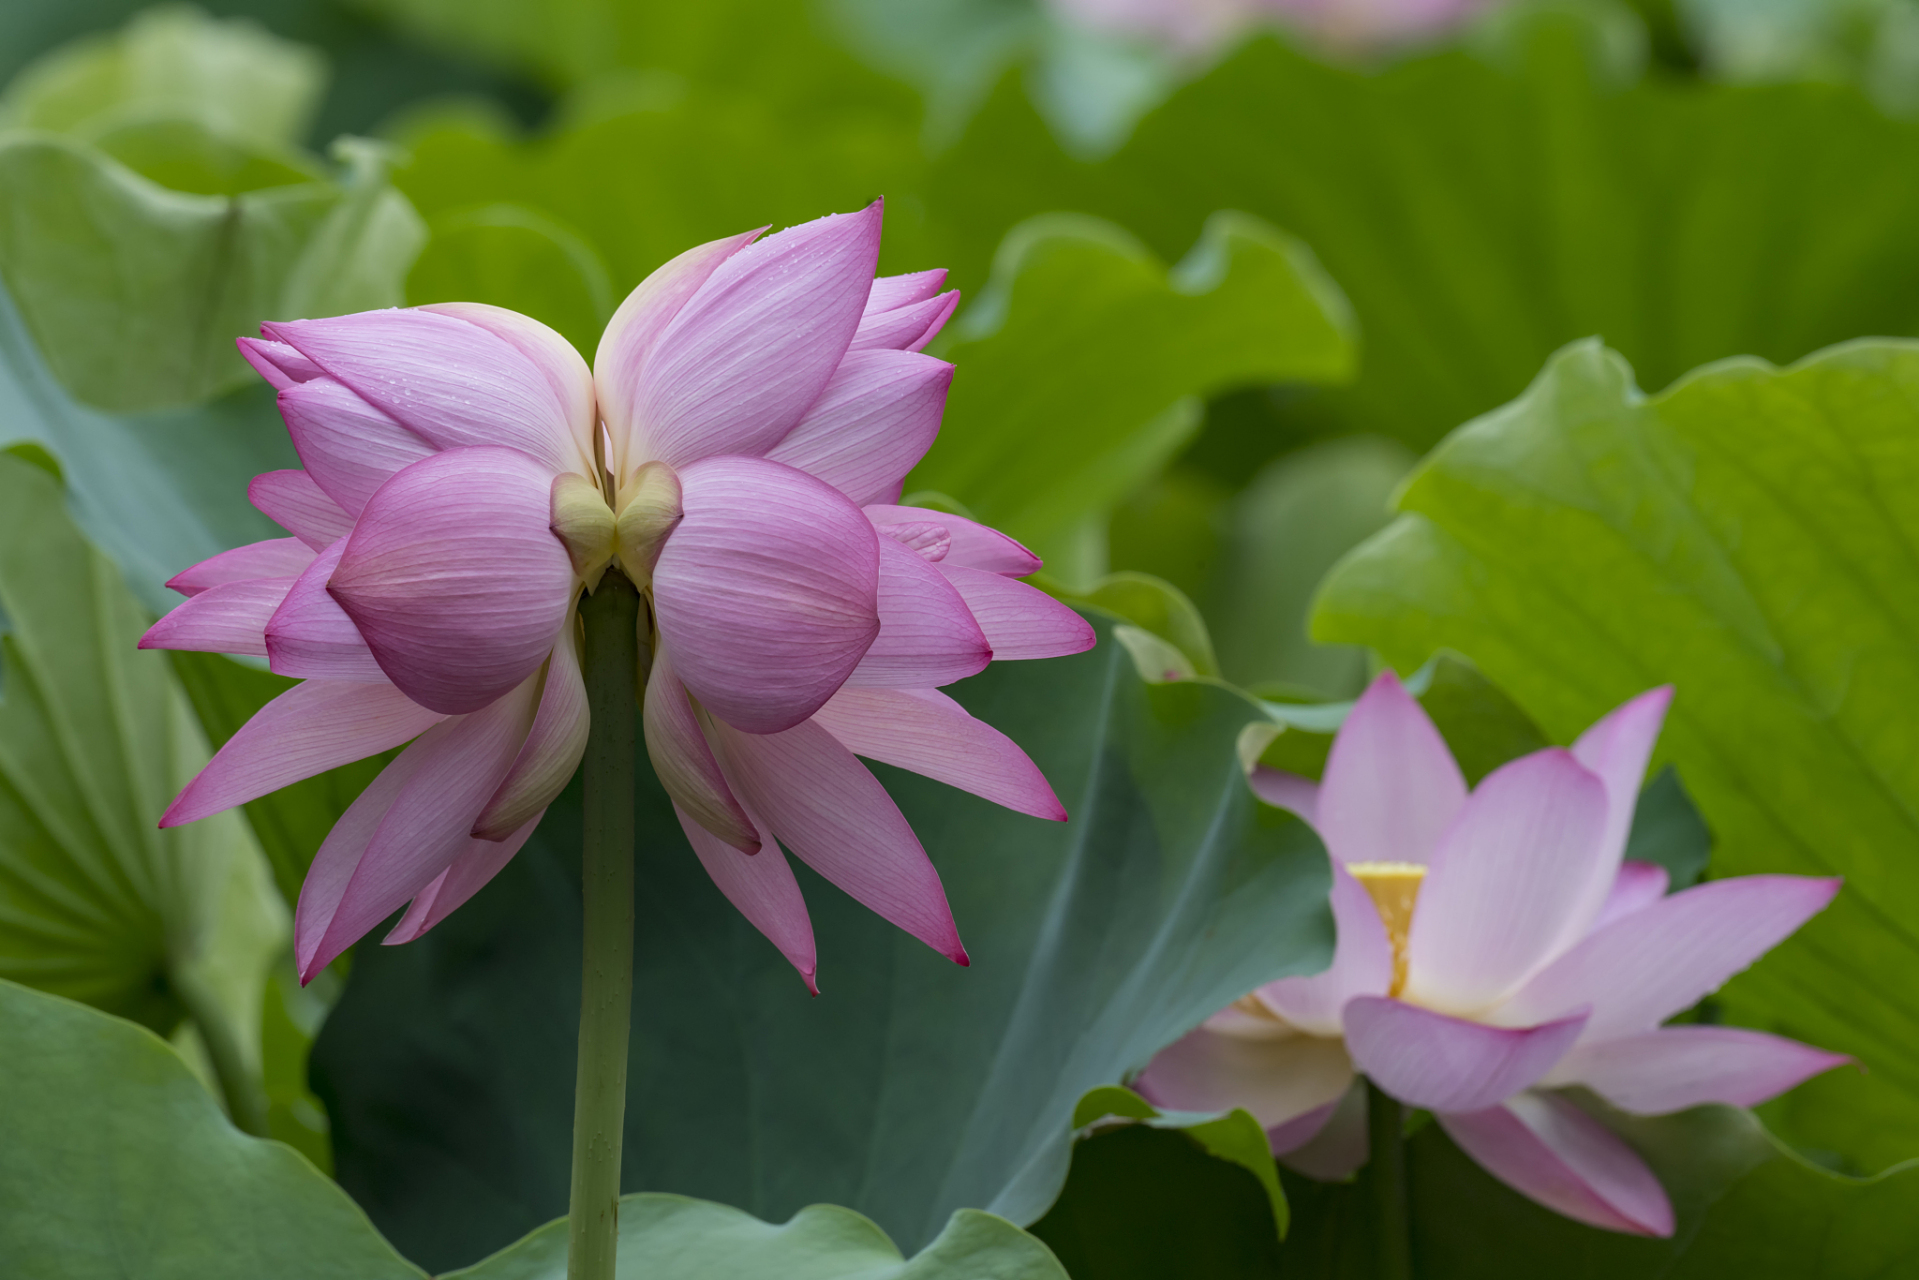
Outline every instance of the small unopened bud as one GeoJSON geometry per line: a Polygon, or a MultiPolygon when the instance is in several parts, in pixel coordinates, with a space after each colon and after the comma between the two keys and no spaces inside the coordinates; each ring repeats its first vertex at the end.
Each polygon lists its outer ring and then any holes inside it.
{"type": "Polygon", "coordinates": [[[621,486],[616,500],[618,511],[615,540],[622,569],[639,587],[648,585],[666,540],[682,516],[682,488],[676,473],[663,462],[652,461],[643,465],[621,486]]]}
{"type": "Polygon", "coordinates": [[[606,569],[616,555],[616,520],[597,483],[576,473],[565,473],[555,478],[551,493],[551,530],[565,546],[575,572],[585,583],[589,592],[596,589],[606,569]]]}

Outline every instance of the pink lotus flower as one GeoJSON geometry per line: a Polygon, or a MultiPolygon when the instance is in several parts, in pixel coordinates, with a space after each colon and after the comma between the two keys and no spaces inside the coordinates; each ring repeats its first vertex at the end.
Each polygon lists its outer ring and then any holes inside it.
{"type": "Polygon", "coordinates": [[[1335,49],[1361,50],[1436,37],[1457,27],[1500,0],[1051,0],[1051,5],[1067,19],[1092,30],[1147,39],[1183,56],[1207,55],[1257,25],[1270,22],[1289,27],[1335,49]]]}
{"type": "Polygon", "coordinates": [[[296,949],[303,980],[409,901],[389,944],[417,938],[477,891],[517,852],[579,763],[588,733],[576,604],[614,563],[643,590],[651,660],[642,719],[648,752],[696,854],[720,889],[814,985],[815,949],[805,903],[777,841],[859,901],[961,964],[967,962],[938,877],[905,819],[856,754],[913,770],[1047,820],[1066,817],[1048,784],[1020,748],[937,690],[1001,660],[1083,651],[1094,635],[1080,616],[1018,580],[1041,563],[1015,541],[965,518],[898,505],[903,478],[935,438],[953,367],[920,353],[957,305],[940,270],[874,280],[882,213],[878,204],[759,239],[753,231],[690,249],[641,282],[610,321],[592,370],[560,336],[530,318],[486,305],[448,304],[265,325],[241,350],[272,385],[304,468],[256,477],[252,502],[295,536],[237,548],[185,571],[169,584],[190,598],[152,627],[142,646],[257,655],[302,682],[260,710],[176,799],[161,825],[188,823],[352,760],[412,742],[339,820],[313,862],[296,911],[296,949]]]}
{"type": "Polygon", "coordinates": [[[1333,857],[1336,956],[1326,973],[1265,984],[1153,1058],[1137,1085],[1154,1103],[1185,1110],[1248,1109],[1267,1129],[1274,1153],[1313,1177],[1345,1178],[1366,1159],[1365,1108],[1354,1073],[1408,1106],[1430,1110],[1453,1140],[1491,1174],[1543,1205],[1593,1226],[1660,1237],[1673,1233],[1672,1208],[1658,1180],[1627,1145],[1553,1089],[1580,1084],[1630,1114],[1662,1114],[1712,1102],[1750,1107],[1848,1059],[1788,1040],[1728,1026],[1660,1026],[1749,965],[1831,901],[1839,881],[1767,874],[1713,881],[1669,895],[1663,868],[1622,860],[1638,792],[1672,692],[1662,687],[1626,703],[1593,726],[1569,749],[1548,749],[1505,764],[1469,792],[1445,744],[1422,709],[1387,671],[1362,695],[1337,735],[1320,784],[1261,766],[1251,779],[1256,793],[1313,824],[1333,857]]]}

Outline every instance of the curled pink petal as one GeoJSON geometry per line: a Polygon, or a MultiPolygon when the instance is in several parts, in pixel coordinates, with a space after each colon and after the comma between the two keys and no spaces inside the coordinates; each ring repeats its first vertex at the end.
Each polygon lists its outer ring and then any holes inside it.
{"type": "Polygon", "coordinates": [[[234,581],[213,586],[192,596],[158,620],[139,641],[139,648],[242,654],[263,657],[268,655],[264,633],[268,620],[284,599],[296,580],[290,577],[234,581]]]}
{"type": "Polygon", "coordinates": [[[814,937],[804,899],[785,857],[763,823],[754,823],[762,848],[750,856],[720,840],[675,805],[676,816],[702,866],[729,902],[783,954],[799,973],[812,994],[819,994],[816,982],[817,962],[814,937]]]}
{"type": "Polygon", "coordinates": [[[1591,726],[1572,746],[1573,757],[1602,780],[1607,794],[1608,812],[1598,858],[1591,867],[1581,893],[1567,917],[1559,947],[1568,946],[1588,933],[1614,887],[1615,877],[1624,853],[1647,765],[1674,693],[1671,686],[1662,686],[1630,700],[1591,726]]]}
{"type": "Polygon", "coordinates": [[[830,216],[778,233],[727,256],[661,332],[645,361],[632,409],[640,453],[676,467],[721,454],[760,456],[792,430],[826,386],[856,332],[869,292],[880,239],[881,207],[878,201],[859,213],[830,216]]]}
{"type": "Polygon", "coordinates": [[[1655,1176],[1622,1140],[1567,1101],[1552,1095],[1530,1092],[1516,1096],[1500,1106],[1469,1114],[1441,1114],[1437,1119],[1454,1142],[1488,1172],[1519,1193],[1568,1218],[1606,1229],[1662,1238],[1673,1235],[1674,1219],[1670,1202],[1655,1176]]]}
{"type": "Polygon", "coordinates": [[[1330,901],[1338,934],[1331,966],[1321,974],[1276,980],[1258,988],[1258,997],[1287,1021],[1315,1035],[1336,1036],[1342,1033],[1342,1010],[1354,996],[1385,996],[1394,979],[1394,952],[1386,931],[1369,892],[1336,860],[1332,861],[1333,881],[1330,901]]]}
{"type": "Polygon", "coordinates": [[[954,366],[929,357],[896,351],[849,352],[802,420],[765,455],[825,480],[859,504],[890,499],[898,494],[905,475],[920,461],[937,435],[954,366]]]}
{"type": "Polygon", "coordinates": [[[1156,1055],[1131,1086],[1156,1106],[1171,1110],[1212,1111],[1243,1108],[1268,1130],[1338,1101],[1352,1083],[1353,1067],[1340,1041],[1301,1034],[1275,1022],[1266,1035],[1231,1035],[1200,1027],[1156,1055]]]}
{"type": "Polygon", "coordinates": [[[416,702],[449,715],[476,711],[520,684],[545,660],[557,638],[576,587],[567,550],[549,530],[551,475],[518,450],[470,447],[437,454],[401,470],[377,492],[356,523],[329,589],[356,625],[385,673],[416,702]]]}
{"type": "Polygon", "coordinates": [[[312,562],[316,553],[298,538],[289,537],[248,544],[216,555],[176,575],[165,584],[168,588],[190,597],[217,585],[254,579],[298,577],[312,562]]]}
{"type": "Polygon", "coordinates": [[[273,699],[244,724],[171,804],[159,825],[172,827],[226,810],[298,781],[408,742],[446,717],[411,702],[394,686],[307,680],[273,699]]]}
{"type": "Polygon", "coordinates": [[[1521,1029],[1496,1027],[1456,1018],[1398,1000],[1374,996],[1358,996],[1346,1004],[1343,1016],[1347,1047],[1358,1069],[1388,1094],[1409,1105],[1439,1112],[1471,1112],[1490,1107],[1539,1081],[1569,1050],[1587,1021],[1584,1010],[1558,1021],[1521,1029]]]}
{"type": "Polygon", "coordinates": [[[645,745],[656,775],[684,819],[691,820],[738,853],[755,854],[763,848],[756,824],[739,804],[721,770],[683,686],[674,671],[669,648],[663,645],[654,657],[642,710],[645,745]]]}
{"type": "Polygon", "coordinates": [[[751,733],[777,732],[805,720],[842,685],[878,634],[879,540],[863,513],[835,489],[791,467],[757,458],[724,457],[700,461],[681,471],[683,517],[667,539],[653,573],[658,628],[683,684],[711,714],[751,733]]]}
{"type": "Polygon", "coordinates": [[[590,368],[572,344],[553,329],[525,315],[493,305],[465,302],[427,304],[419,309],[465,321],[495,335],[517,351],[546,381],[568,429],[578,458],[589,461],[595,454],[595,435],[599,420],[595,398],[595,386],[590,368]]]}
{"type": "Polygon", "coordinates": [[[384,684],[389,682],[355,625],[326,589],[348,542],[342,538],[323,551],[300,576],[265,626],[265,642],[270,668],[277,674],[294,677],[384,684]]]}
{"type": "Polygon", "coordinates": [[[969,964],[939,878],[908,823],[879,782],[822,727],[808,721],[778,734],[743,733],[722,723],[715,728],[723,765],[744,803],[792,853],[859,902],[956,963],[969,964]]]}
{"type": "Polygon", "coordinates": [[[311,863],[295,908],[295,960],[302,985],[332,961],[333,956],[321,957],[319,947],[371,839],[402,790],[415,777],[432,753],[409,748],[377,775],[334,824],[311,863]]]}
{"type": "Polygon", "coordinates": [[[290,346],[267,339],[240,337],[235,342],[244,359],[274,388],[281,391],[323,375],[318,366],[290,346]]]}
{"type": "Polygon", "coordinates": [[[1018,542],[994,529],[965,518],[929,509],[886,504],[867,504],[864,509],[875,525],[930,523],[943,527],[949,536],[949,548],[941,562],[954,566],[977,569],[1012,577],[1023,577],[1040,570],[1044,563],[1018,542]]]}
{"type": "Polygon", "coordinates": [[[305,472],[300,470],[280,470],[257,475],[249,486],[249,499],[255,507],[316,551],[322,550],[351,530],[354,519],[305,472]]]}
{"type": "Polygon", "coordinates": [[[1304,777],[1264,765],[1255,765],[1248,775],[1249,785],[1258,798],[1270,805],[1288,810],[1316,829],[1319,785],[1304,777]]]}
{"type": "Polygon", "coordinates": [[[1427,863],[1443,834],[1466,804],[1467,786],[1448,748],[1423,710],[1390,670],[1382,672],[1358,699],[1335,738],[1319,787],[1317,828],[1333,856],[1348,863],[1370,861],[1427,863]]]}
{"type": "Polygon", "coordinates": [[[1074,610],[1035,588],[999,574],[956,565],[950,552],[947,558],[934,566],[958,591],[986,637],[995,660],[1023,660],[1064,656],[1093,648],[1097,636],[1090,624],[1074,610]]]}
{"type": "Polygon", "coordinates": [[[534,720],[509,772],[474,823],[472,835],[486,841],[512,840],[514,833],[539,817],[570,781],[582,758],[589,738],[590,715],[579,655],[579,637],[570,614],[547,663],[534,720]]]}
{"type": "Polygon", "coordinates": [[[283,390],[277,401],[295,448],[308,474],[348,515],[357,517],[375,491],[400,469],[439,450],[335,380],[324,375],[283,390]]]}
{"type": "Polygon", "coordinates": [[[1548,1077],[1549,1084],[1583,1085],[1623,1111],[1640,1114],[1664,1114],[1711,1102],[1750,1108],[1761,1104],[1815,1075],[1852,1061],[1849,1057],[1769,1034],[1728,1026],[1687,1024],[1576,1046],[1548,1077]]]}
{"type": "Polygon", "coordinates": [[[599,409],[607,424],[614,446],[613,473],[624,481],[632,464],[628,457],[638,432],[635,405],[641,386],[642,373],[661,333],[721,264],[758,237],[765,227],[690,248],[654,271],[625,298],[604,330],[593,361],[599,409]]]}
{"type": "Polygon", "coordinates": [[[878,596],[880,632],[846,682],[860,687],[928,688],[951,683],[984,670],[995,655],[973,613],[951,583],[925,560],[890,538],[879,538],[878,596]]]}
{"type": "Polygon", "coordinates": [[[431,729],[401,755],[415,757],[414,766],[384,812],[333,903],[317,896],[310,919],[296,912],[296,939],[304,925],[308,932],[297,945],[304,975],[324,966],[391,913],[423,890],[472,845],[471,828],[486,802],[503,781],[519,751],[533,718],[536,680],[528,679],[518,688],[474,714],[450,718],[431,729]]]}
{"type": "Polygon", "coordinates": [[[940,293],[948,274],[945,269],[931,269],[918,272],[892,276],[878,277],[873,280],[864,311],[865,316],[870,317],[925,301],[940,293]]]}
{"type": "Polygon", "coordinates": [[[853,754],[917,772],[1014,810],[1048,820],[1065,821],[1068,815],[1037,766],[1013,741],[935,689],[843,688],[812,717],[853,754]]]}
{"type": "Polygon", "coordinates": [[[1357,1078],[1341,1098],[1291,1122],[1268,1130],[1269,1146],[1282,1164],[1298,1172],[1323,1181],[1342,1181],[1351,1177],[1369,1158],[1366,1084],[1357,1078]]]}
{"type": "Polygon", "coordinates": [[[472,837],[464,850],[427,888],[417,895],[398,924],[382,941],[382,945],[398,945],[415,940],[430,930],[468,900],[504,868],[524,845],[544,815],[543,810],[499,840],[472,837]]]}
{"type": "Polygon", "coordinates": [[[1639,861],[1626,861],[1621,864],[1611,890],[1591,926],[1593,932],[1666,896],[1670,882],[1669,874],[1663,866],[1639,861]]]}
{"type": "Polygon", "coordinates": [[[1491,1016],[1503,1025],[1520,1025],[1558,1016],[1571,1007],[1592,1006],[1586,1037],[1594,1042],[1649,1030],[1709,994],[1791,934],[1829,903],[1840,887],[1840,880],[1777,875],[1754,875],[1707,882],[1661,899],[1596,931],[1536,975],[1491,1016]]]}
{"type": "Polygon", "coordinates": [[[469,320],[421,309],[366,312],[333,318],[264,324],[263,328],[272,339],[292,345],[357,395],[429,443],[445,450],[479,445],[513,448],[544,465],[549,478],[560,471],[592,472],[592,455],[581,456],[574,420],[581,397],[559,393],[555,386],[580,372],[533,358],[525,348],[469,320]]]}
{"type": "Polygon", "coordinates": [[[869,307],[850,344],[850,351],[885,350],[918,352],[939,333],[958,305],[959,293],[955,290],[885,312],[874,313],[869,307]]]}
{"type": "MultiPolygon", "coordinates": [[[[1596,865],[1605,858],[1601,842],[1608,813],[1604,785],[1562,749],[1549,749],[1507,763],[1482,780],[1440,842],[1421,887],[1408,936],[1408,998],[1438,1008],[1466,1014],[1483,1009],[1509,994],[1551,957],[1596,865]]],[[[1321,815],[1325,819],[1327,787],[1321,786],[1321,815]]]]}

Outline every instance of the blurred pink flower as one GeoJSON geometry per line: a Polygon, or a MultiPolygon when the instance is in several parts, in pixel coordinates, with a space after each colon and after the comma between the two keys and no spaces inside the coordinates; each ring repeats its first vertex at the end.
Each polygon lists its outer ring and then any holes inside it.
{"type": "Polygon", "coordinates": [[[1050,0],[1054,8],[1071,21],[1088,29],[1151,40],[1185,56],[1209,53],[1249,29],[1267,22],[1289,27],[1337,49],[1365,49],[1433,37],[1451,30],[1500,0],[1050,0]]]}
{"type": "Polygon", "coordinates": [[[1839,881],[1770,874],[1712,881],[1669,895],[1665,869],[1622,859],[1639,790],[1672,691],[1661,687],[1626,703],[1593,726],[1569,749],[1547,749],[1505,764],[1469,793],[1450,752],[1422,709],[1387,671],[1360,698],[1337,735],[1320,784],[1261,766],[1251,779],[1256,793],[1312,823],[1332,855],[1337,951],[1326,973],[1265,984],[1153,1058],[1137,1085],[1155,1103],[1190,1111],[1245,1107],[1266,1127],[1274,1153],[1313,1177],[1345,1178],[1367,1158],[1366,1111],[1356,1072],[1405,1105],[1430,1110],[1454,1141],[1492,1175],[1556,1212],[1599,1227],[1660,1237],[1673,1233],[1672,1207],[1655,1176],[1622,1140],[1552,1089],[1579,1084],[1630,1114],[1663,1114],[1710,1102],[1750,1107],[1848,1059],[1760,1032],[1715,1025],[1663,1026],[1785,938],[1832,899],[1839,881]]]}
{"type": "Polygon", "coordinates": [[[305,470],[265,473],[249,489],[254,504],[295,536],[235,549],[185,571],[169,584],[190,598],[151,628],[142,646],[252,654],[302,682],[260,710],[176,799],[161,825],[188,823],[328,769],[412,741],[337,822],[312,864],[296,912],[296,954],[305,980],[402,904],[412,904],[387,942],[415,939],[477,891],[517,852],[580,762],[589,731],[575,611],[582,592],[615,563],[646,593],[652,660],[642,715],[647,750],[695,852],[719,888],[813,984],[816,959],[806,905],[776,840],[856,899],[959,963],[967,962],[938,877],[902,814],[855,754],[916,771],[1041,818],[1065,819],[1051,788],[1020,748],[937,690],[998,660],[1055,656],[1089,648],[1094,634],[1078,615],[1018,579],[1041,563],[1012,539],[960,517],[898,505],[903,478],[935,439],[953,367],[921,353],[957,305],[941,270],[875,280],[881,205],[771,235],[749,232],[688,250],[641,282],[610,321],[591,369],[562,337],[532,319],[494,307],[455,303],[268,325],[240,348],[271,384],[305,470]]]}

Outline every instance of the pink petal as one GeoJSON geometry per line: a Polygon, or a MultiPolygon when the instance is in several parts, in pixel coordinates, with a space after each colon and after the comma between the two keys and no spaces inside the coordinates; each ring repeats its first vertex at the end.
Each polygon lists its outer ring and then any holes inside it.
{"type": "Polygon", "coordinates": [[[322,376],[283,390],[277,402],[295,448],[309,476],[345,511],[356,518],[375,491],[397,471],[439,450],[332,378],[322,376]]]}
{"type": "Polygon", "coordinates": [[[1608,813],[1601,841],[1601,856],[1594,864],[1581,895],[1568,915],[1559,946],[1569,946],[1587,933],[1613,890],[1617,871],[1623,857],[1646,768],[1672,698],[1672,686],[1662,686],[1626,702],[1590,727],[1571,747],[1575,759],[1601,779],[1607,791],[1608,813]]]}
{"type": "Polygon", "coordinates": [[[1330,899],[1337,931],[1336,949],[1331,966],[1319,975],[1279,979],[1258,989],[1258,997],[1287,1021],[1319,1036],[1339,1036],[1342,1030],[1342,1010],[1355,995],[1384,996],[1390,989],[1394,975],[1394,955],[1386,930],[1368,892],[1336,859],[1332,862],[1333,881],[1330,899]]]}
{"type": "Polygon", "coordinates": [[[706,872],[730,903],[781,952],[800,974],[811,992],[818,994],[816,982],[817,960],[813,933],[804,899],[784,855],[763,824],[755,824],[762,847],[757,854],[747,855],[717,838],[676,806],[675,811],[682,828],[706,872]]]}
{"type": "Polygon", "coordinates": [[[264,628],[295,582],[294,577],[241,580],[219,584],[193,595],[158,620],[139,641],[138,648],[179,650],[267,656],[264,628]]]}
{"type": "Polygon", "coordinates": [[[189,597],[196,595],[214,586],[253,579],[297,577],[314,559],[314,551],[298,538],[289,537],[248,544],[216,555],[182,572],[167,582],[167,587],[189,597]]]}
{"type": "Polygon", "coordinates": [[[605,328],[593,362],[599,409],[610,431],[615,457],[609,460],[617,477],[623,481],[634,462],[630,449],[638,431],[635,407],[646,362],[665,328],[722,263],[753,241],[765,227],[693,247],[655,270],[628,295],[605,328]]]}
{"type": "Polygon", "coordinates": [[[1612,888],[1591,927],[1593,932],[1666,896],[1671,879],[1664,866],[1638,861],[1627,861],[1622,863],[1615,878],[1612,888]]]}
{"type": "Polygon", "coordinates": [[[642,454],[677,468],[702,458],[726,454],[760,456],[791,431],[826,386],[855,333],[869,293],[880,238],[881,206],[878,201],[859,213],[826,217],[777,234],[728,256],[666,326],[649,355],[634,398],[632,416],[642,454]]]}
{"type": "Polygon", "coordinates": [[[680,472],[684,517],[666,541],[653,575],[658,628],[685,686],[713,715],[749,732],[766,733],[788,728],[813,714],[844,682],[881,630],[878,611],[879,541],[866,517],[837,490],[792,468],[762,459],[728,457],[700,461],[680,472]]]}
{"type": "Polygon", "coordinates": [[[326,589],[348,544],[341,538],[320,554],[300,576],[265,626],[265,641],[270,668],[277,674],[294,677],[385,684],[390,683],[351,619],[326,589]]]}
{"type": "Polygon", "coordinates": [[[1548,1075],[1553,1085],[1584,1085],[1620,1109],[1637,1114],[1664,1114],[1711,1102],[1751,1108],[1789,1090],[1810,1077],[1851,1061],[1849,1057],[1765,1033],[1727,1026],[1689,1025],[1671,1027],[1579,1045],[1548,1075]]]}
{"type": "Polygon", "coordinates": [[[864,312],[869,317],[925,301],[940,293],[948,274],[945,269],[932,269],[913,273],[874,278],[864,312]]]}
{"type": "Polygon", "coordinates": [[[518,351],[528,365],[543,374],[570,430],[573,444],[581,461],[590,461],[596,454],[595,436],[599,422],[595,385],[590,368],[574,346],[553,329],[521,313],[488,304],[464,302],[426,304],[420,310],[460,319],[494,334],[518,351]]]}
{"type": "Polygon", "coordinates": [[[663,645],[655,654],[643,705],[643,723],[646,748],[657,777],[684,818],[689,818],[738,853],[753,854],[763,849],[757,826],[737,801],[715,758],[697,716],[672,666],[670,650],[663,645]]]}
{"type": "Polygon", "coordinates": [[[581,403],[590,403],[591,387],[568,393],[558,390],[585,368],[561,360],[555,347],[544,360],[528,348],[468,320],[423,309],[369,311],[352,315],[263,325],[269,336],[295,347],[356,394],[429,443],[443,449],[483,446],[511,447],[544,465],[549,477],[564,470],[592,474],[592,455],[580,453],[578,414],[581,403]]]}
{"type": "Polygon", "coordinates": [[[996,573],[954,565],[952,555],[935,566],[958,591],[978,623],[992,649],[993,660],[1037,659],[1064,656],[1093,648],[1097,636],[1090,624],[1075,611],[1032,586],[996,573]]]}
{"type": "Polygon", "coordinates": [[[1047,820],[1066,821],[1067,814],[1039,769],[1013,741],[938,691],[844,687],[812,717],[852,753],[916,772],[1014,810],[1047,820]]]}
{"type": "Polygon", "coordinates": [[[724,724],[715,726],[723,764],[745,804],[792,853],[862,904],[958,964],[969,964],[938,876],[905,819],[879,782],[822,727],[808,721],[782,733],[763,735],[740,732],[724,724]]]}
{"type": "Polygon", "coordinates": [[[1342,1181],[1351,1177],[1369,1158],[1366,1082],[1357,1078],[1340,1099],[1294,1121],[1268,1130],[1269,1146],[1282,1164],[1307,1176],[1326,1181],[1342,1181]]]}
{"type": "Polygon", "coordinates": [[[1840,880],[1774,875],[1754,875],[1710,882],[1670,895],[1593,933],[1538,974],[1492,1015],[1503,1025],[1520,1025],[1556,1016],[1573,1007],[1590,1004],[1592,1013],[1585,1037],[1593,1042],[1646,1031],[1694,1004],[1787,937],[1829,903],[1840,887],[1840,880]]]}
{"type": "Polygon", "coordinates": [[[335,899],[331,891],[315,893],[311,913],[305,888],[296,917],[296,947],[301,959],[303,977],[324,966],[408,900],[419,894],[472,845],[471,828],[486,802],[503,781],[519,751],[533,719],[536,680],[529,679],[512,692],[473,714],[450,718],[422,735],[389,769],[412,756],[416,761],[376,826],[335,899]]]}
{"type": "Polygon", "coordinates": [[[950,291],[917,303],[878,313],[867,310],[850,344],[849,351],[885,350],[918,352],[939,333],[958,305],[959,291],[950,291]]]}
{"type": "Polygon", "coordinates": [[[472,836],[488,842],[512,839],[515,832],[536,819],[569,783],[583,756],[589,738],[590,714],[579,658],[579,637],[570,612],[548,661],[533,723],[506,777],[473,824],[472,836]]]}
{"type": "Polygon", "coordinates": [[[250,481],[248,495],[252,505],[316,551],[323,550],[351,530],[354,519],[305,472],[300,470],[283,470],[263,473],[250,481]]]}
{"type": "Polygon", "coordinates": [[[937,435],[954,366],[928,357],[895,351],[851,352],[840,364],[825,389],[797,425],[765,456],[808,472],[841,490],[857,504],[895,497],[906,474],[919,462],[937,435]]]}
{"type": "MultiPolygon", "coordinates": [[[[1595,864],[1604,859],[1600,843],[1608,811],[1604,786],[1562,749],[1548,749],[1510,762],[1484,778],[1440,842],[1420,890],[1408,937],[1408,996],[1423,1004],[1464,1014],[1486,1007],[1506,996],[1551,958],[1595,864]]],[[[1325,818],[1327,789],[1321,786],[1321,814],[1325,818]]]]}
{"type": "Polygon", "coordinates": [[[432,754],[409,748],[377,775],[334,824],[311,863],[295,909],[295,959],[303,986],[331,960],[319,958],[319,947],[341,899],[372,838],[402,790],[420,771],[432,754]]]}
{"type": "Polygon", "coordinates": [[[1467,786],[1445,743],[1419,704],[1407,693],[1392,670],[1382,672],[1356,702],[1336,735],[1319,787],[1317,828],[1332,854],[1344,862],[1383,861],[1426,863],[1466,801],[1467,786]]]}
{"type": "Polygon", "coordinates": [[[1273,1034],[1260,1037],[1230,1035],[1200,1027],[1155,1055],[1131,1086],[1156,1106],[1169,1110],[1210,1111],[1244,1108],[1267,1130],[1337,1101],[1352,1083],[1353,1067],[1340,1041],[1301,1034],[1276,1024],[1273,1034]]]}
{"type": "Polygon", "coordinates": [[[869,504],[864,509],[875,525],[922,523],[934,523],[946,529],[952,539],[942,562],[955,566],[978,569],[1013,577],[1024,577],[1041,569],[1044,563],[1019,543],[996,530],[968,519],[929,509],[895,505],[869,504]]]}
{"type": "Polygon", "coordinates": [[[1673,1235],[1674,1219],[1670,1202],[1655,1176],[1622,1140],[1567,1101],[1551,1095],[1531,1092],[1512,1097],[1504,1105],[1469,1114],[1442,1114],[1437,1119],[1454,1142],[1489,1173],[1519,1193],[1568,1218],[1606,1229],[1662,1238],[1673,1235]]]}
{"type": "Polygon", "coordinates": [[[891,538],[878,538],[879,562],[878,596],[880,631],[847,682],[856,687],[928,688],[948,684],[984,670],[995,655],[975,617],[958,592],[936,568],[891,538]]]}
{"type": "Polygon", "coordinates": [[[1584,1012],[1550,1023],[1521,1029],[1492,1026],[1456,1018],[1398,1000],[1374,996],[1358,996],[1344,1007],[1346,1042],[1357,1068],[1388,1094],[1409,1105],[1438,1112],[1477,1111],[1494,1105],[1538,1081],[1571,1047],[1587,1020],[1584,1012]]]}
{"type": "Polygon", "coordinates": [[[171,805],[158,825],[169,828],[216,813],[339,766],[381,752],[412,739],[445,718],[410,701],[393,686],[306,680],[267,703],[237,731],[171,805]]]}
{"type": "Polygon", "coordinates": [[[398,945],[413,941],[435,927],[499,873],[524,845],[545,814],[542,810],[501,840],[470,838],[465,849],[428,887],[415,897],[402,919],[382,941],[382,945],[398,945]]]}
{"type": "Polygon", "coordinates": [[[1265,803],[1290,811],[1316,829],[1319,785],[1304,777],[1263,765],[1255,765],[1248,775],[1249,785],[1257,797],[1265,803]]]}
{"type": "Polygon", "coordinates": [[[381,487],[357,521],[329,589],[355,623],[385,673],[416,702],[449,715],[476,711],[520,684],[547,658],[562,626],[577,584],[565,548],[549,529],[551,476],[527,455],[505,448],[452,449],[410,465],[381,487]]]}
{"type": "Polygon", "coordinates": [[[283,343],[242,336],[235,341],[244,359],[274,388],[281,391],[321,376],[323,371],[294,348],[283,343]]]}

